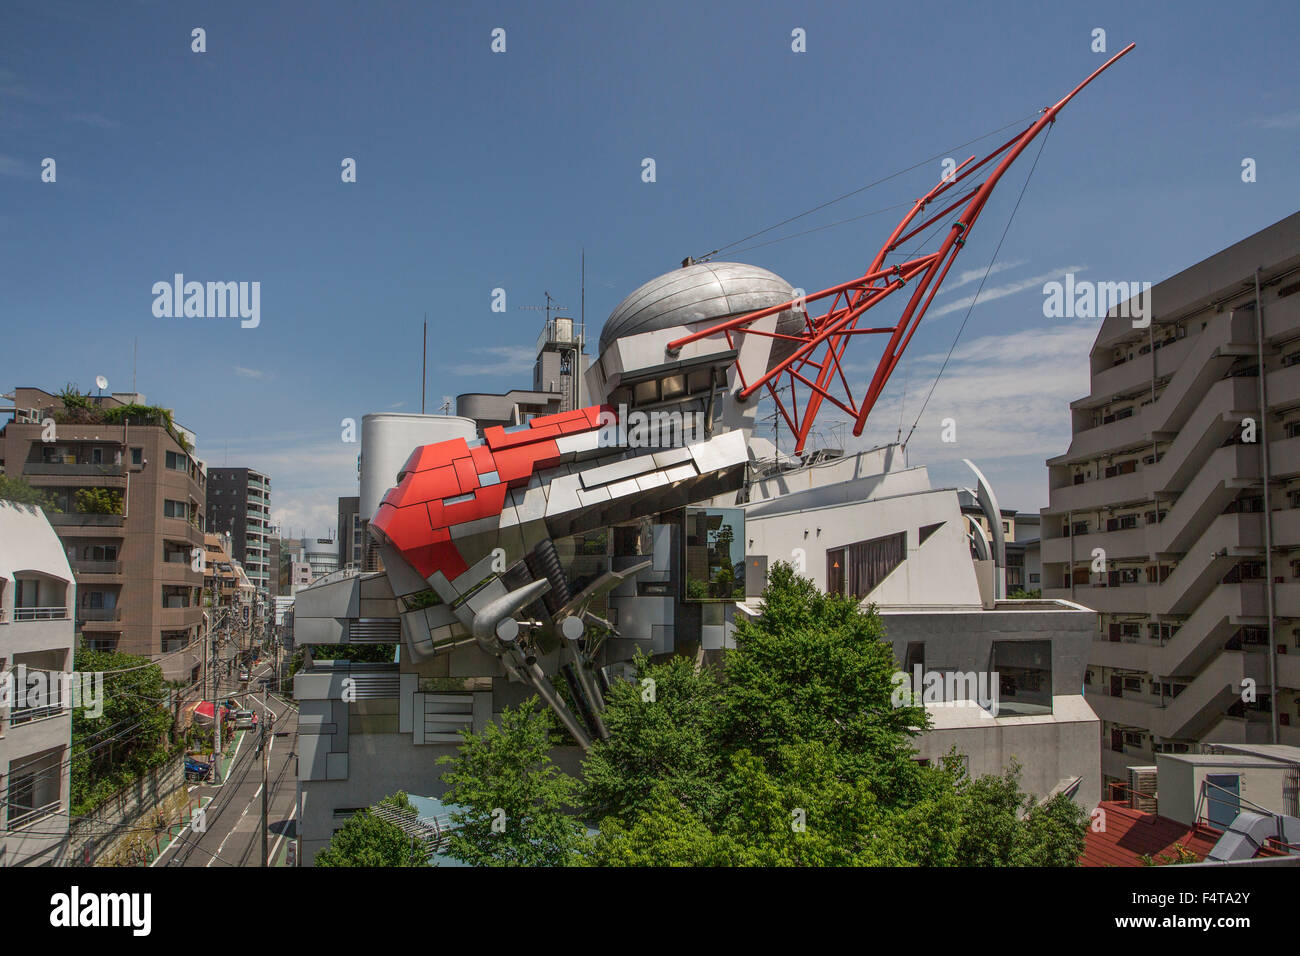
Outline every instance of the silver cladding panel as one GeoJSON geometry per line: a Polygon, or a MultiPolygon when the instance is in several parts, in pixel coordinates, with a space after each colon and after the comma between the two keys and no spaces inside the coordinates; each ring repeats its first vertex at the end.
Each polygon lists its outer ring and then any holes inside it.
{"type": "MultiPolygon", "coordinates": [[[[603,327],[597,353],[603,353],[617,338],[732,316],[775,306],[794,298],[793,288],[784,279],[761,267],[735,262],[709,262],[694,264],[654,278],[636,289],[617,306],[603,327]]],[[[779,316],[778,331],[788,333],[802,328],[802,318],[790,311],[779,316]]]]}

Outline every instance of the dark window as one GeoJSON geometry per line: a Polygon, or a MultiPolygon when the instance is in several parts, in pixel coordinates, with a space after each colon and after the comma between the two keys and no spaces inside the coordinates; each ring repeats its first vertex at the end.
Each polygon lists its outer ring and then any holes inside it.
{"type": "Polygon", "coordinates": [[[998,716],[1048,714],[1052,712],[1051,641],[1029,641],[994,641],[991,652],[990,670],[996,674],[999,688],[998,716]]]}
{"type": "Polygon", "coordinates": [[[849,593],[860,598],[867,597],[905,558],[905,533],[899,533],[849,545],[850,582],[849,593]]]}

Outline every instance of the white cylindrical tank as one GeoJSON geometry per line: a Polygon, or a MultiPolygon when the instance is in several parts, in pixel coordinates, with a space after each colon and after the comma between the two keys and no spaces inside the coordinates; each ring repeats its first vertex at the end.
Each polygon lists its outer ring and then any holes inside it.
{"type": "Polygon", "coordinates": [[[416,447],[460,437],[472,442],[478,435],[473,419],[455,416],[388,413],[376,413],[363,416],[361,442],[359,512],[365,520],[372,518],[385,493],[396,484],[397,474],[416,447]]]}

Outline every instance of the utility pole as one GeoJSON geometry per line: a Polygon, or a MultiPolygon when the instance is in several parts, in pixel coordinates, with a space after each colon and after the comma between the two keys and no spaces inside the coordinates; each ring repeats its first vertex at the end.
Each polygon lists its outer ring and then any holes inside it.
{"type": "Polygon", "coordinates": [[[220,704],[217,698],[219,690],[219,674],[217,670],[215,657],[217,649],[215,634],[212,638],[214,659],[213,669],[214,683],[213,692],[214,742],[213,781],[215,785],[221,783],[220,770],[220,758],[223,750],[221,733],[222,729],[220,704]]]}
{"type": "Polygon", "coordinates": [[[269,866],[268,858],[269,854],[268,843],[268,765],[269,759],[266,729],[267,721],[264,714],[261,722],[262,784],[262,867],[269,866]]]}

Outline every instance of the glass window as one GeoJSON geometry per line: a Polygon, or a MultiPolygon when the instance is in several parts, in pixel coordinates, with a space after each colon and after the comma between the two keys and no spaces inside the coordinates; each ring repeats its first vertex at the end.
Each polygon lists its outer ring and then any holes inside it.
{"type": "Polygon", "coordinates": [[[685,513],[685,580],[687,601],[739,601],[745,598],[744,529],[744,511],[739,509],[686,508],[685,513]]]}
{"type": "Polygon", "coordinates": [[[1050,640],[1028,641],[994,641],[991,652],[990,670],[997,675],[998,697],[998,716],[1013,716],[1047,714],[1052,713],[1052,677],[1050,640]]]}

